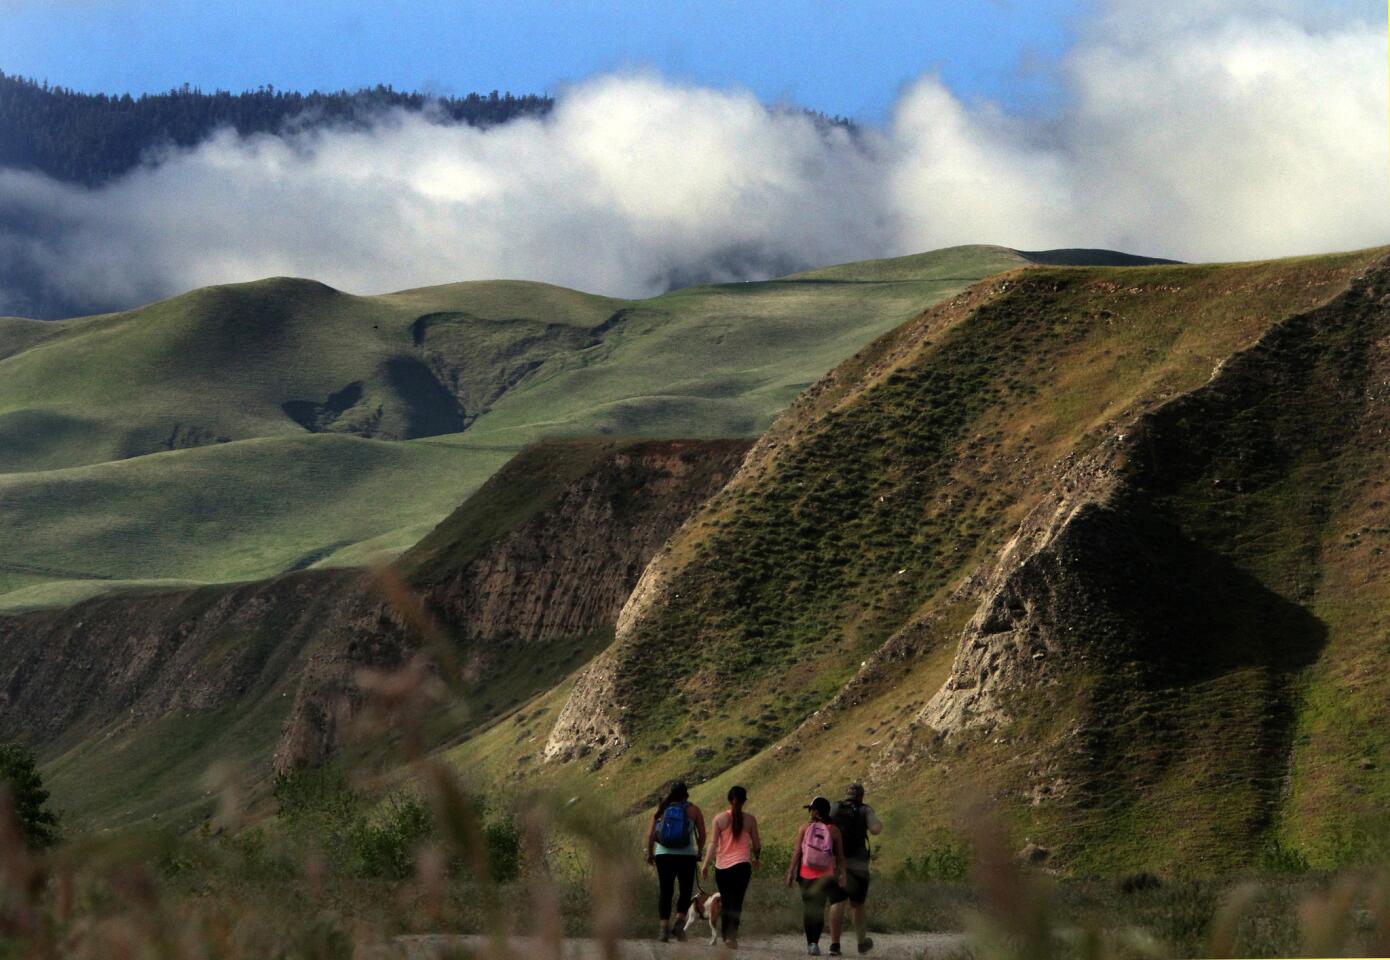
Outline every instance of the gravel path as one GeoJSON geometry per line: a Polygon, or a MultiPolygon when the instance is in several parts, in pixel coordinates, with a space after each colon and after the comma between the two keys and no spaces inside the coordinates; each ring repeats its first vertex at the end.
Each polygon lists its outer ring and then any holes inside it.
{"type": "MultiPolygon", "coordinates": [[[[539,960],[552,956],[540,942],[527,938],[511,938],[506,952],[494,952],[487,937],[462,935],[422,935],[397,937],[390,952],[382,955],[406,960],[440,960],[463,953],[484,960],[539,960]]],[[[619,945],[620,960],[693,960],[698,957],[738,957],[765,958],[806,956],[806,943],[797,935],[743,940],[737,953],[709,946],[707,941],[691,941],[684,944],[662,944],[655,941],[622,941],[619,945]]],[[[929,933],[875,934],[875,947],[867,956],[884,960],[916,960],[961,956],[966,944],[965,935],[958,933],[929,933]]],[[[567,960],[601,960],[605,954],[597,940],[571,939],[563,943],[563,957],[567,960]]],[[[853,945],[847,945],[845,957],[859,956],[853,945]]],[[[824,954],[828,941],[823,939],[820,946],[824,954]]]]}

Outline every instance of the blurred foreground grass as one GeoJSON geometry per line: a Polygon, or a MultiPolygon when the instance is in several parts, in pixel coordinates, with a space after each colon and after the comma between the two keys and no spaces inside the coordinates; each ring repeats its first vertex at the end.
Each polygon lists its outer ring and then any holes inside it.
{"type": "MultiPolygon", "coordinates": [[[[272,803],[244,808],[234,770],[212,771],[208,782],[224,799],[218,816],[195,835],[132,831],[73,837],[47,850],[32,850],[9,804],[0,805],[0,958],[154,960],[400,957],[393,938],[418,933],[483,933],[482,957],[563,957],[565,937],[592,937],[606,957],[618,957],[618,941],[654,935],[655,877],[642,866],[634,819],[604,798],[555,795],[482,796],[433,749],[441,719],[457,708],[464,670],[423,608],[398,579],[382,573],[380,591],[422,638],[418,655],[394,671],[362,671],[357,680],[365,701],[352,760],[280,778],[272,803]]],[[[1141,875],[1105,880],[1059,880],[1019,864],[1016,847],[985,805],[965,818],[972,828],[958,848],[921,851],[898,875],[877,875],[870,898],[871,926],[876,932],[965,931],[970,956],[1006,960],[1196,956],[1373,956],[1390,954],[1390,872],[1367,868],[1320,875],[1290,856],[1266,858],[1266,873],[1218,880],[1141,875]]],[[[743,939],[800,931],[800,898],[780,883],[788,849],[769,837],[766,864],[748,894],[743,939]]]]}
{"type": "MultiPolygon", "coordinates": [[[[405,877],[367,875],[305,837],[259,831],[175,839],[151,834],[73,841],[46,854],[31,854],[9,826],[1,831],[0,956],[22,958],[320,958],[393,957],[392,938],[419,933],[482,933],[493,938],[482,956],[561,956],[562,937],[589,937],[605,944],[653,936],[654,877],[639,871],[636,845],[604,824],[602,816],[542,800],[524,813],[514,877],[492,880],[487,833],[452,780],[435,780],[428,832],[415,847],[405,877]],[[515,936],[531,937],[522,953],[515,950],[515,936]]],[[[1370,873],[1172,882],[1126,894],[1114,882],[1050,881],[985,856],[967,884],[878,877],[870,901],[874,932],[968,931],[971,956],[983,958],[1227,956],[1383,956],[1390,944],[1386,878],[1370,873]]],[[[749,891],[743,934],[745,940],[800,931],[799,899],[766,870],[749,891]]]]}

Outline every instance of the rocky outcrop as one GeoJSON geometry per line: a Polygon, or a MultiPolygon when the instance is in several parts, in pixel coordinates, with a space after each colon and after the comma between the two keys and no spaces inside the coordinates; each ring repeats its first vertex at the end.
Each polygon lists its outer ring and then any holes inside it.
{"type": "Polygon", "coordinates": [[[1120,458],[1121,440],[1113,438],[1070,470],[1060,487],[1037,506],[1002,550],[985,589],[985,596],[966,628],[949,678],[922,710],[919,720],[945,735],[973,727],[989,728],[1009,718],[1000,693],[1016,685],[1040,683],[1061,653],[1058,648],[1065,630],[1053,623],[1059,582],[1070,568],[1077,528],[1105,512],[1117,486],[1115,463],[1120,458]]]}
{"type": "Polygon", "coordinates": [[[621,709],[610,652],[606,651],[579,676],[544,747],[544,757],[549,760],[570,760],[597,751],[604,755],[622,751],[628,745],[620,714],[621,709]]]}

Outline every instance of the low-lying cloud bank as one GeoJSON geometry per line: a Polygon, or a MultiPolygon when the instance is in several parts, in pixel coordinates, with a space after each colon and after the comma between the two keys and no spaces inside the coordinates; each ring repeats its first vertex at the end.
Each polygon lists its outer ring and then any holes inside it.
{"type": "Polygon", "coordinates": [[[1034,120],[963,102],[934,78],[924,78],[905,92],[885,129],[825,129],[801,113],[771,110],[746,93],[682,87],[648,75],[602,76],[563,92],[552,114],[484,130],[436,125],[416,115],[388,114],[369,130],[333,130],[243,139],[226,132],[191,150],[170,153],[94,192],[15,171],[0,171],[0,313],[52,314],[136,304],[196,286],[283,274],[313,277],[352,292],[373,292],[473,278],[526,277],[617,295],[649,295],[681,282],[761,278],[808,265],[913,252],[956,243],[989,242],[1024,248],[1104,246],[1185,259],[1246,259],[1390,243],[1390,183],[1387,172],[1384,24],[1370,4],[1245,0],[1217,5],[1180,0],[1165,5],[1109,0],[1060,67],[1069,101],[1052,117],[1034,120]]]}

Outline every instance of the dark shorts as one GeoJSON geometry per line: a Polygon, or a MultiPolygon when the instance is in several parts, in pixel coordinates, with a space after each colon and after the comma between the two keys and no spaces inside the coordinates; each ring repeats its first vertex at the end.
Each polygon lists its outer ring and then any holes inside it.
{"type": "Polygon", "coordinates": [[[847,866],[846,875],[845,896],[852,904],[861,905],[866,901],[870,884],[870,873],[868,864],[851,861],[847,866]]]}
{"type": "Polygon", "coordinates": [[[823,907],[825,902],[832,905],[845,902],[848,897],[846,890],[836,880],[833,875],[813,880],[799,877],[796,882],[803,892],[803,899],[809,902],[814,899],[820,899],[823,907]]]}

